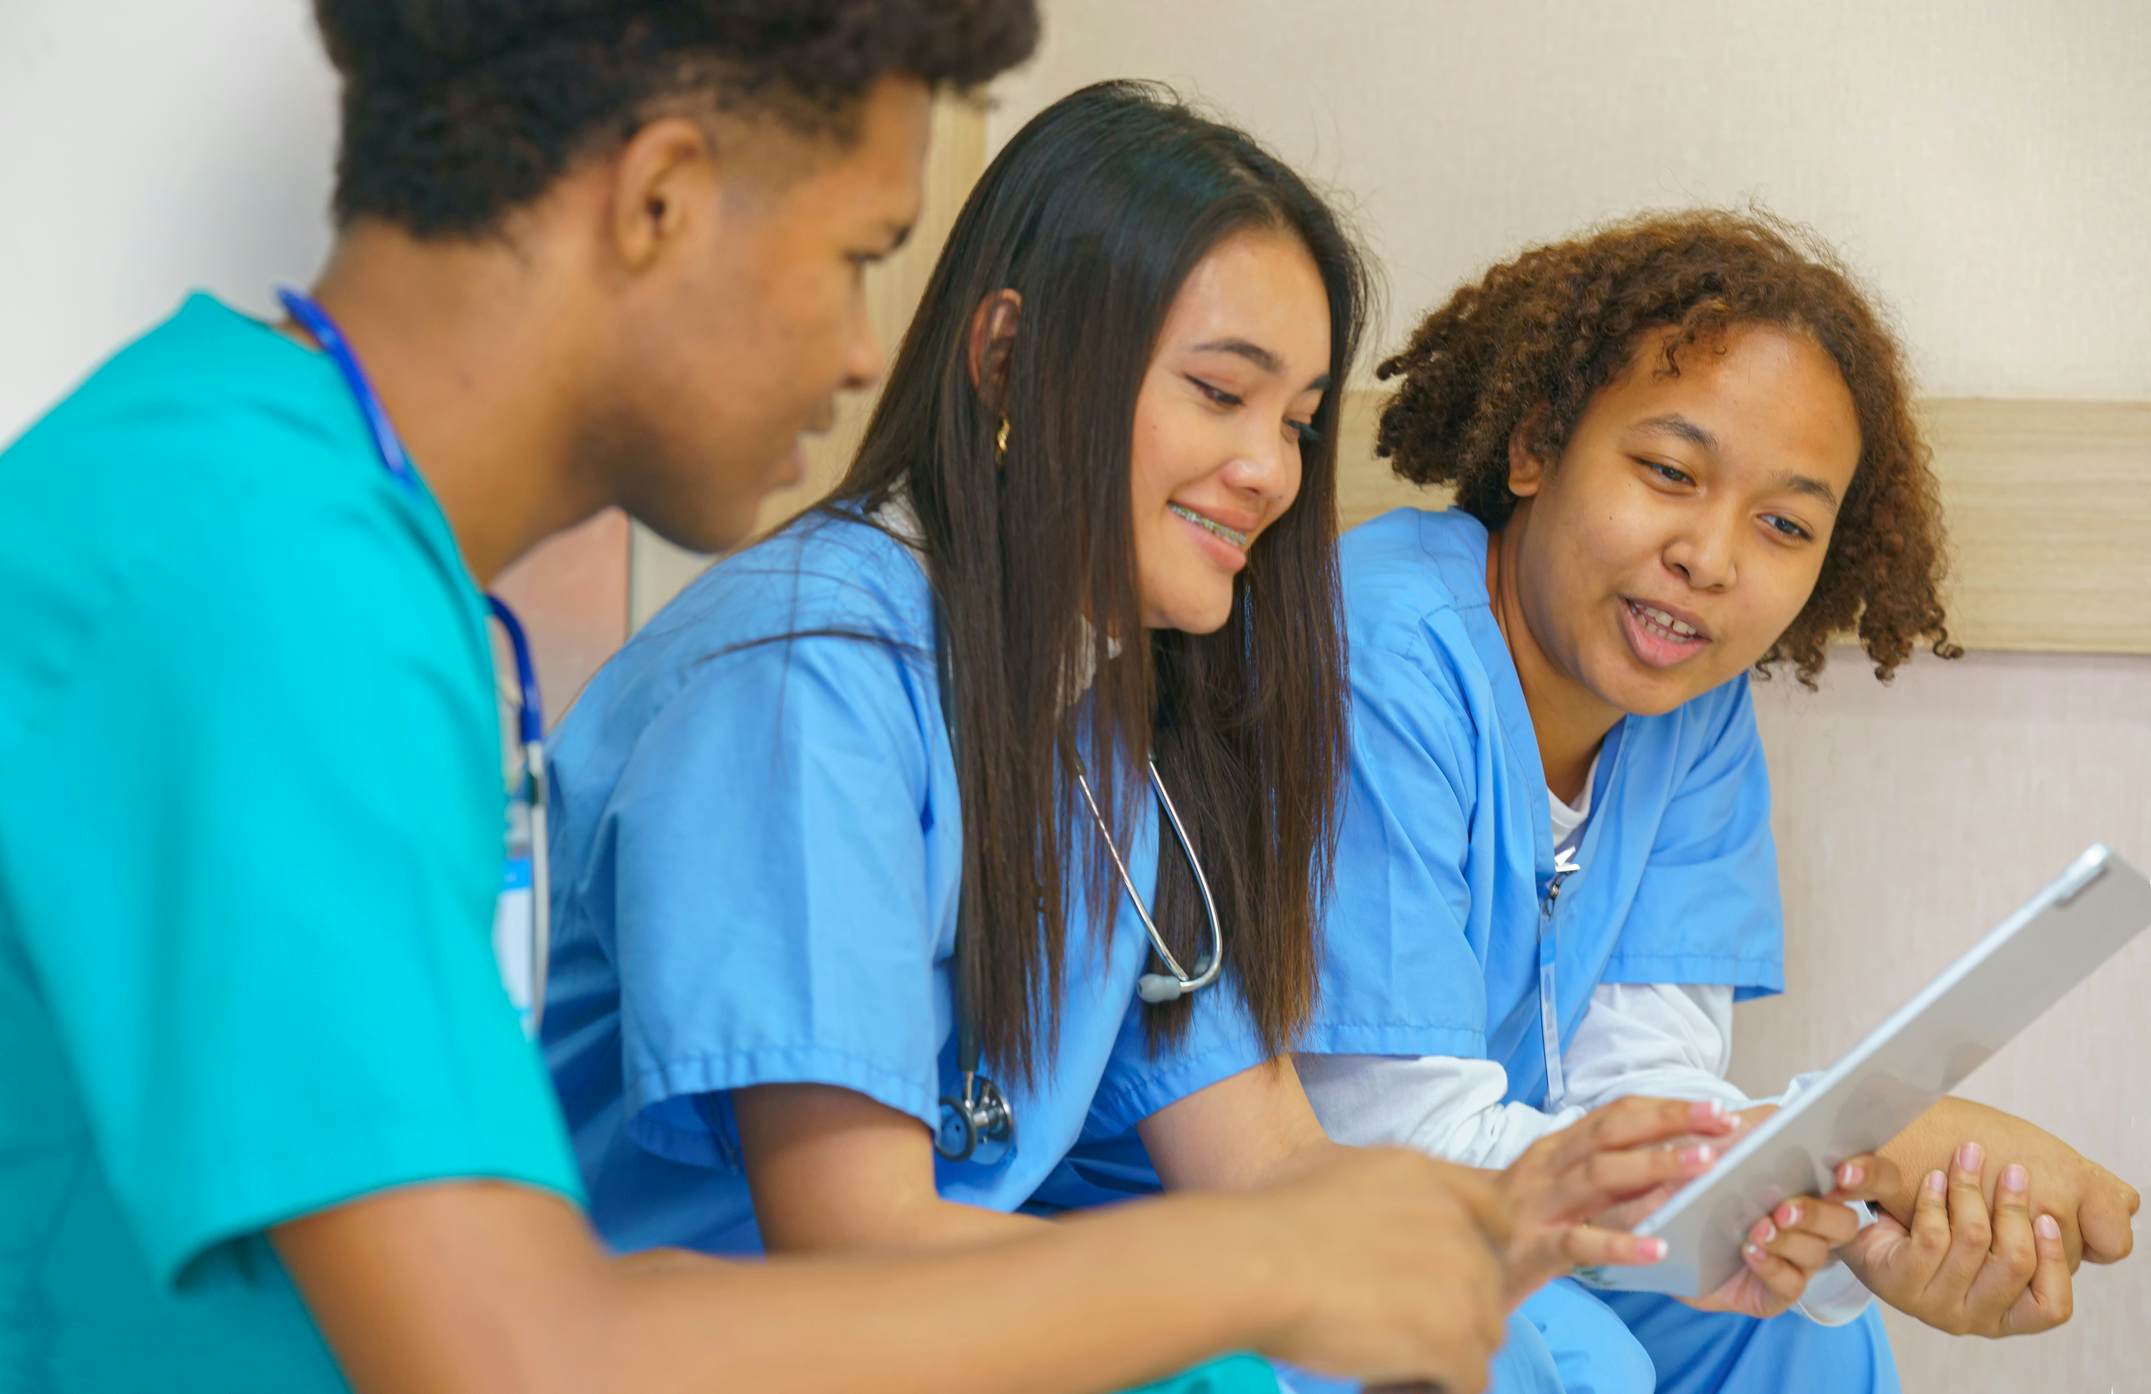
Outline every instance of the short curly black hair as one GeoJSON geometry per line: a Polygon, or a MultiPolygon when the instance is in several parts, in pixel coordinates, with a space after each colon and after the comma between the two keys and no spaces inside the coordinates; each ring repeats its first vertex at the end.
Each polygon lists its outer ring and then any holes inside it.
{"type": "Polygon", "coordinates": [[[507,213],[534,202],[574,162],[625,138],[661,104],[691,99],[708,111],[775,115],[797,131],[849,137],[859,95],[884,74],[907,74],[934,86],[972,87],[1029,56],[1038,38],[1036,0],[315,0],[315,13],[331,59],[343,78],[342,137],[333,207],[339,223],[378,217],[422,237],[475,237],[493,231],[507,213]]]}
{"type": "Polygon", "coordinates": [[[1747,322],[1780,326],[1811,338],[1834,360],[1853,398],[1863,447],[1817,583],[1804,608],[1758,663],[1759,670],[1790,659],[1802,684],[1813,686],[1832,635],[1854,631],[1884,681],[1924,640],[1943,658],[1963,653],[1949,638],[1940,593],[1947,562],[1938,486],[1915,418],[1903,352],[1881,313],[1827,247],[1811,234],[1765,214],[1703,209],[1648,215],[1523,252],[1457,292],[1424,319],[1403,351],[1379,365],[1378,377],[1403,380],[1380,418],[1377,449],[1407,481],[1454,484],[1458,506],[1498,532],[1517,504],[1508,487],[1509,443],[1520,429],[1533,456],[1556,460],[1593,396],[1631,363],[1652,331],[1672,329],[1654,371],[1677,375],[1680,353],[1721,343],[1724,330],[1747,322]]]}

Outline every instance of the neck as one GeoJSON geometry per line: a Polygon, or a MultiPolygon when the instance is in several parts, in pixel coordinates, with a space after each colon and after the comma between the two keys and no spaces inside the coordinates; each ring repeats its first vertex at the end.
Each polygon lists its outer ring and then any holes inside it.
{"type": "Polygon", "coordinates": [[[1592,763],[1606,735],[1623,715],[1559,668],[1542,650],[1529,624],[1518,583],[1522,545],[1529,526],[1529,503],[1520,503],[1504,528],[1489,539],[1487,580],[1493,611],[1517,672],[1535,734],[1548,789],[1565,802],[1574,803],[1581,795],[1592,763]]]}
{"type": "Polygon", "coordinates": [[[566,411],[574,386],[556,348],[560,306],[547,292],[542,267],[499,241],[428,243],[386,226],[366,225],[346,231],[314,293],[348,339],[410,457],[447,516],[466,565],[481,587],[543,539],[593,513],[606,502],[597,491],[580,486],[573,458],[574,429],[566,411]]]}

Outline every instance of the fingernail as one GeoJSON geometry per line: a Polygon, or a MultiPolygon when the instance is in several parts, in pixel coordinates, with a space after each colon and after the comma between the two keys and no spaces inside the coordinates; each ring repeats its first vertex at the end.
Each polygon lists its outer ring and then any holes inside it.
{"type": "Polygon", "coordinates": [[[1716,1100],[1697,1101],[1693,1108],[1693,1116],[1704,1122],[1713,1122],[1723,1118],[1726,1111],[1723,1104],[1716,1100]]]}
{"type": "Polygon", "coordinates": [[[1642,1262],[1655,1263],[1665,1258],[1667,1253],[1667,1244],[1665,1240],[1653,1238],[1638,1241],[1637,1250],[1642,1262]]]}
{"type": "Polygon", "coordinates": [[[1946,1178],[1943,1172],[1938,1169],[1929,1173],[1925,1179],[1926,1188],[1929,1193],[1936,1196],[1941,1196],[1946,1190],[1946,1178]]]}
{"type": "Polygon", "coordinates": [[[1839,1168],[1838,1179],[1841,1186],[1848,1188],[1860,1185],[1864,1178],[1864,1169],[1856,1164],[1848,1163],[1839,1168]]]}
{"type": "Polygon", "coordinates": [[[1687,1167],[1707,1167],[1715,1161],[1718,1154],[1715,1148],[1707,1144],[1703,1144],[1684,1149],[1679,1153],[1678,1160],[1687,1167]]]}
{"type": "Polygon", "coordinates": [[[1751,1228],[1750,1237],[1756,1244],[1766,1244],[1774,1240],[1777,1234],[1776,1228],[1769,1219],[1760,1220],[1751,1228]]]}
{"type": "Polygon", "coordinates": [[[1758,1245],[1751,1243],[1743,1246],[1743,1256],[1752,1264],[1759,1266],[1765,1256],[1763,1251],[1758,1245]]]}
{"type": "Polygon", "coordinates": [[[1956,1162],[1960,1172],[1975,1173],[1981,1170],[1983,1159],[1983,1150],[1980,1144],[1974,1141],[1967,1141],[1961,1145],[1957,1153],[1956,1162]]]}
{"type": "Polygon", "coordinates": [[[2028,1172],[2023,1165],[2014,1163],[2006,1167],[2001,1179],[2002,1188],[2010,1192],[2022,1194],[2028,1187],[2028,1172]]]}
{"type": "Polygon", "coordinates": [[[1797,1203],[1787,1203],[1776,1212],[1775,1218],[1780,1226],[1789,1228],[1798,1224],[1800,1216],[1800,1210],[1797,1203]]]}
{"type": "Polygon", "coordinates": [[[2039,1236],[2048,1240],[2056,1240],[2060,1238],[2060,1231],[2058,1223],[2052,1215],[2042,1214],[2036,1218],[2034,1227],[2039,1236]]]}

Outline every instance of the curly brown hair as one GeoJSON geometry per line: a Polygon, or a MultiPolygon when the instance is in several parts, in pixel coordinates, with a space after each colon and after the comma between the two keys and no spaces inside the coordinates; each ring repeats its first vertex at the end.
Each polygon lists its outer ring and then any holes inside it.
{"type": "Polygon", "coordinates": [[[1725,331],[1738,324],[1771,324],[1805,334],[1834,359],[1855,402],[1863,449],[1815,587],[1802,611],[1756,665],[1759,672],[1790,659],[1802,684],[1813,688],[1832,635],[1853,630],[1884,682],[1924,639],[1945,659],[1963,652],[1949,640],[1939,589],[1947,566],[1937,484],[1913,413],[1903,351],[1882,316],[1830,250],[1811,234],[1767,215],[1697,210],[1644,216],[1523,252],[1459,291],[1422,321],[1404,351],[1380,364],[1379,378],[1403,377],[1380,419],[1377,450],[1405,480],[1456,485],[1457,505],[1498,532],[1516,506],[1507,486],[1512,437],[1539,459],[1556,460],[1593,396],[1632,362],[1646,333],[1668,329],[1658,373],[1678,374],[1680,354],[1695,344],[1722,345],[1725,331]]]}

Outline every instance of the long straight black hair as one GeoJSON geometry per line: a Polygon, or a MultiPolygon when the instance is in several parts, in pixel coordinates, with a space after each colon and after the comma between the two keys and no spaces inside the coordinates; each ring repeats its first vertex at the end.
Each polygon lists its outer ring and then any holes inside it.
{"type": "MultiPolygon", "coordinates": [[[[1368,295],[1362,256],[1332,210],[1298,175],[1243,132],[1195,113],[1159,86],[1111,81],[1074,92],[1031,120],[989,166],[960,213],[901,346],[854,463],[825,507],[873,507],[908,495],[945,622],[962,812],[967,931],[961,985],[986,1058],[1022,1079],[1033,1077],[1039,1025],[1055,1038],[1067,947],[1067,867],[1081,865],[1096,929],[1110,924],[1121,894],[1089,812],[1072,795],[1072,772],[1086,769],[1121,847],[1138,800],[1151,797],[1140,761],[1155,757],[1205,868],[1225,926],[1229,972],[1268,1048],[1283,1052],[1312,1009],[1316,907],[1327,890],[1348,728],[1334,543],[1337,401],[1357,348],[1368,295]],[[1233,233],[1273,229],[1303,242],[1328,291],[1331,381],[1302,450],[1303,481],[1295,505],[1256,540],[1224,628],[1210,635],[1142,630],[1132,537],[1131,461],[1136,400],[1168,312],[1193,268],[1233,233]],[[983,302],[1006,288],[1022,297],[1007,368],[981,387],[968,369],[969,326],[983,302]],[[1080,674],[1095,673],[1088,700],[1071,706],[1069,692],[1080,674]],[[1005,457],[995,447],[1002,420],[1010,423],[1005,457]]],[[[1193,965],[1209,941],[1199,895],[1167,829],[1161,827],[1153,915],[1183,964],[1193,965]]],[[[1186,1002],[1148,1009],[1153,1044],[1186,1029],[1186,1002]]]]}

